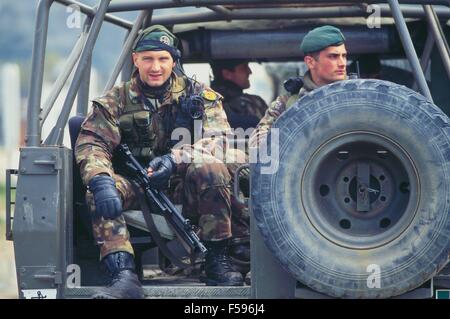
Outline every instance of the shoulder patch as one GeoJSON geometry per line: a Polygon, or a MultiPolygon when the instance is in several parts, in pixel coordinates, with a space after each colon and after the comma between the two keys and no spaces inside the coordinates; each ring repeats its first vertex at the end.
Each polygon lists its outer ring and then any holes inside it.
{"type": "Polygon", "coordinates": [[[209,90],[204,90],[201,94],[202,97],[206,100],[210,101],[214,101],[218,98],[217,94],[213,91],[209,90]]]}

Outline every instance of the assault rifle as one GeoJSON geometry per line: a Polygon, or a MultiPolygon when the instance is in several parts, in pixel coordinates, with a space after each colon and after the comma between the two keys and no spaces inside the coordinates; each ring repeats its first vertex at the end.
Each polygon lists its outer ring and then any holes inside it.
{"type": "Polygon", "coordinates": [[[191,250],[196,253],[204,254],[207,250],[194,231],[189,220],[184,218],[182,215],[174,205],[163,192],[150,186],[150,179],[146,171],[133,155],[126,144],[120,144],[116,150],[121,160],[121,164],[125,166],[128,174],[142,189],[144,192],[145,200],[152,213],[158,214],[163,216],[184,244],[188,245],[191,250]]]}

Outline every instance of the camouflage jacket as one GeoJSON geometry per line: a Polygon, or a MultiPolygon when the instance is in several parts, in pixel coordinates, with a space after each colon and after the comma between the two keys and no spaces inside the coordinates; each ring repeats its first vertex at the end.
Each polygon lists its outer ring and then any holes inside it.
{"type": "Polygon", "coordinates": [[[284,95],[278,96],[274,102],[272,102],[270,106],[256,128],[253,132],[250,137],[249,144],[250,147],[255,147],[261,143],[265,140],[269,130],[278,117],[287,109],[297,101],[297,100],[318,87],[312,80],[308,70],[303,77],[303,86],[300,90],[298,94],[292,95],[284,95]]]}
{"type": "Polygon", "coordinates": [[[94,99],[92,108],[82,125],[75,147],[75,156],[80,169],[83,182],[87,185],[92,177],[101,173],[112,176],[114,171],[112,163],[112,159],[115,148],[122,142],[127,142],[132,150],[138,150],[138,154],[134,151],[134,155],[151,158],[171,151],[177,163],[177,172],[181,174],[186,168],[186,164],[191,162],[196,154],[213,155],[219,149],[223,150],[227,148],[225,135],[231,132],[222,104],[222,96],[196,81],[193,86],[194,94],[198,94],[203,100],[203,113],[198,122],[200,128],[199,139],[194,145],[190,142],[180,144],[174,149],[168,144],[174,125],[169,130],[167,125],[175,123],[176,115],[180,108],[179,103],[180,97],[188,94],[189,86],[186,78],[172,74],[170,88],[159,98],[144,97],[138,79],[139,74],[136,70],[130,81],[119,84],[99,98],[94,99]],[[142,98],[148,98],[152,105],[156,106],[157,111],[151,112],[143,102],[142,98]]]}
{"type": "Polygon", "coordinates": [[[216,80],[211,83],[211,88],[223,95],[224,99],[223,106],[228,116],[232,112],[238,115],[255,116],[259,120],[263,117],[268,107],[264,100],[260,96],[243,93],[243,90],[231,81],[220,81],[216,80]]]}

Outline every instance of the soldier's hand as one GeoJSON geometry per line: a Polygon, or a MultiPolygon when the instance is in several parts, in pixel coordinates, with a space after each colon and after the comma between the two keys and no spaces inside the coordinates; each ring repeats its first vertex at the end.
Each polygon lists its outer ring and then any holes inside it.
{"type": "Polygon", "coordinates": [[[171,154],[167,154],[160,157],[156,157],[150,162],[147,170],[151,186],[155,188],[164,188],[167,184],[168,181],[174,172],[175,172],[176,166],[173,156],[171,154]]]}
{"type": "Polygon", "coordinates": [[[122,211],[122,204],[120,196],[116,188],[114,179],[107,175],[98,175],[93,177],[90,181],[88,186],[90,191],[93,193],[96,210],[95,214],[99,217],[102,217],[106,219],[115,219],[121,215],[122,211]]]}

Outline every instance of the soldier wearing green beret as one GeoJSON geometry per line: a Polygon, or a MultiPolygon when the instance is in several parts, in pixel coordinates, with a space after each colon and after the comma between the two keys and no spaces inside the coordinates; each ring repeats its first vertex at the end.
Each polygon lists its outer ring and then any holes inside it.
{"type": "Polygon", "coordinates": [[[309,92],[322,86],[338,81],[345,80],[347,77],[346,69],[347,57],[347,52],[345,46],[345,37],[339,29],[332,26],[326,25],[314,29],[306,34],[301,43],[300,48],[304,54],[304,61],[308,69],[299,83],[303,83],[290,91],[291,95],[283,95],[278,97],[271,105],[250,138],[250,146],[260,145],[265,139],[268,131],[277,118],[289,107],[293,104],[300,98],[309,92]]]}
{"type": "Polygon", "coordinates": [[[259,96],[245,93],[242,91],[250,87],[249,77],[252,72],[248,64],[249,60],[241,59],[222,59],[220,60],[215,60],[210,63],[214,77],[214,79],[211,83],[211,87],[218,92],[224,97],[224,101],[223,105],[231,127],[236,128],[240,127],[246,129],[250,127],[254,128],[264,115],[267,109],[267,103],[259,96]]]}
{"type": "Polygon", "coordinates": [[[134,255],[122,210],[139,209],[138,197],[129,180],[113,165],[113,152],[120,143],[127,143],[131,151],[146,168],[154,188],[166,190],[169,196],[175,203],[183,205],[183,214],[198,224],[200,229],[200,237],[209,250],[205,258],[206,283],[210,285],[243,285],[242,275],[234,269],[228,252],[229,240],[245,242],[249,235],[249,220],[247,208],[239,203],[231,194],[231,177],[238,166],[246,160],[243,152],[228,148],[226,135],[231,131],[222,104],[222,97],[206,86],[186,76],[180,67],[181,76],[175,74],[175,68],[179,62],[180,54],[177,48],[178,40],[166,27],[156,25],[144,30],[135,42],[132,58],[136,68],[130,81],[120,84],[93,101],[92,109],[83,123],[75,148],[75,154],[84,184],[88,187],[86,199],[93,216],[93,232],[100,249],[100,258],[111,275],[111,284],[97,293],[96,298],[143,298],[143,290],[135,272],[134,255]],[[175,129],[190,133],[188,140],[179,141],[178,132],[173,140],[172,133],[175,129]],[[193,141],[194,129],[209,137],[193,141]]]}

